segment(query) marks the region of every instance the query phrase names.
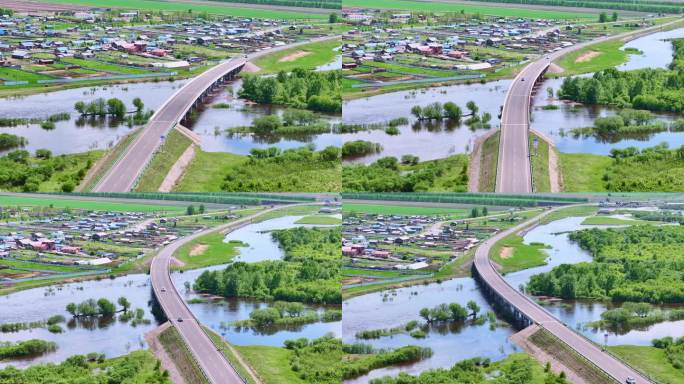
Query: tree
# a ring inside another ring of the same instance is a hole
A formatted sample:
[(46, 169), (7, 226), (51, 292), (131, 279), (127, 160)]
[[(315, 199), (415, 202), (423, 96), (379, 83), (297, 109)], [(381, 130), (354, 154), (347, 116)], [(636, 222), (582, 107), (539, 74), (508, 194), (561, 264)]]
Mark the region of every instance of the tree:
[(144, 105), (143, 101), (138, 97), (137, 97), (133, 99), (133, 104), (135, 107), (137, 112), (139, 113), (143, 111)]
[(599, 21), (600, 23), (604, 23), (608, 21), (608, 17), (606, 12), (601, 12), (599, 16)]
[(617, 12), (613, 12), (611, 20), (614, 22), (618, 21), (618, 14)]
[(195, 207), (193, 205), (189, 205), (186, 210), (186, 214), (189, 215), (194, 215), (195, 213)]
[(479, 107), (477, 105), (474, 101), (468, 101), (466, 104), (466, 108), (470, 111), (471, 115), (475, 116), (478, 112), (479, 111)]
[(74, 303), (70, 303), (66, 305), (66, 311), (75, 317), (78, 316), (77, 307), (78, 306)]
[(104, 298), (100, 298), (97, 302), (98, 309), (98, 313), (102, 316), (111, 316), (116, 312), (116, 308), (114, 304), (108, 300)]
[(474, 319), (476, 318), (479, 311), (480, 311), (480, 307), (479, 306), (475, 301), (471, 300), (466, 304), (467, 308), (471, 311), (471, 315), (472, 315)]
[(411, 109), (411, 114), (413, 114), (418, 120), (422, 120), (424, 118), (423, 114), (422, 109), (419, 105), (414, 105)]
[(127, 298), (122, 296), (117, 300), (117, 303), (122, 307), (124, 312), (127, 312), (131, 306), (131, 304), (128, 300)]
[(199, 214), (203, 214), (205, 213), (205, 209), (206, 209), (204, 205), (205, 204), (200, 204), (199, 207)]
[(334, 12), (329, 15), (329, 23), (334, 24), (332, 23), (337, 23), (339, 19), (339, 15), (336, 13)]
[(75, 110), (81, 114), (85, 114), (86, 112), (86, 104), (82, 101), (77, 101), (74, 106)]
[(487, 216), (488, 214), (488, 208), (485, 206), (483, 206), (481, 211), (483, 216)]
[(472, 208), (470, 217), (473, 218), (479, 217), (480, 215), (478, 208), (474, 207), (475, 208)]
[(463, 308), (460, 304), (456, 303), (453, 303), (449, 304), (449, 309), (451, 313), (451, 319), (454, 321), (462, 321), (466, 319), (468, 315), (468, 314), (465, 308)]
[(445, 114), (446, 117), (459, 123), (462, 117), (462, 111), (460, 107), (454, 103), (452, 102), (446, 102), (443, 107)]
[(434, 320), (432, 320), (431, 312), (429, 308), (423, 308), (419, 311), (419, 315), (428, 323), (430, 323)]
[(107, 113), (114, 116), (118, 119), (123, 119), (126, 113), (126, 107), (124, 103), (120, 99), (116, 98), (112, 98), (107, 101)]

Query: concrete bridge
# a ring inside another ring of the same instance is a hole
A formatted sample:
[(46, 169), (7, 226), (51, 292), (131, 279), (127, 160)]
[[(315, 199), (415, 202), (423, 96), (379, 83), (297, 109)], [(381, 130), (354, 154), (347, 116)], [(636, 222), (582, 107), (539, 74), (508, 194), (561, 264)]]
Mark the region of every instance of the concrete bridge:
[(650, 380), (634, 369), (604, 351), (598, 346), (560, 321), (533, 300), (510, 285), (497, 270), (489, 257), (490, 252), (495, 243), (509, 235), (516, 233), (537, 222), (552, 212), (563, 208), (559, 207), (545, 212), (538, 216), (499, 233), (482, 243), (476, 251), (473, 266), (473, 272), (475, 277), (493, 303), (494, 307), (510, 320), (512, 324), (520, 329), (535, 324), (548, 331), (575, 351), (619, 383), (625, 383), (628, 377), (634, 379), (636, 384), (649, 384)]
[(532, 176), (529, 148), (529, 131), (531, 107), (531, 100), (537, 85), (543, 78), (551, 63), (562, 56), (594, 44), (612, 40), (621, 39), (625, 41), (663, 30), (667, 27), (683, 21), (679, 19), (674, 21), (636, 31), (632, 31), (611, 36), (605, 36), (588, 42), (577, 44), (543, 56), (537, 60), (529, 64), (515, 77), (510, 86), (503, 107), (501, 117), (501, 128), (495, 192), (502, 193), (527, 193), (534, 192)]
[(129, 146), (121, 157), (98, 182), (94, 189), (95, 192), (126, 192), (131, 190), (162, 141), (162, 136), (167, 136), (171, 129), (177, 124), (186, 122), (192, 111), (197, 108), (214, 89), (224, 83), (233, 80), (246, 64), (246, 59), (242, 57), (218, 65), (194, 78), (175, 93), (156, 111), (147, 124)]

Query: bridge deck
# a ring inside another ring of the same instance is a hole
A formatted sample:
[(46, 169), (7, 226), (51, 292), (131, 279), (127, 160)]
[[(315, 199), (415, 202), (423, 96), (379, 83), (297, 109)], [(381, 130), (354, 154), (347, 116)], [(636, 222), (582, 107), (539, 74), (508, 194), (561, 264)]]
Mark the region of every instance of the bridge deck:
[(503, 231), (482, 243), (476, 251), (474, 265), (482, 281), (490, 287), (493, 292), (510, 304), (532, 321), (546, 329), (578, 353), (583, 356), (620, 383), (624, 383), (628, 377), (634, 378), (638, 384), (651, 383), (648, 379), (633, 369), (609, 354), (601, 350), (601, 348), (565, 325), (527, 296), (511, 286), (498, 272), (489, 257), (490, 250), (496, 242), (531, 225), (550, 213), (562, 208), (556, 208), (507, 230)]

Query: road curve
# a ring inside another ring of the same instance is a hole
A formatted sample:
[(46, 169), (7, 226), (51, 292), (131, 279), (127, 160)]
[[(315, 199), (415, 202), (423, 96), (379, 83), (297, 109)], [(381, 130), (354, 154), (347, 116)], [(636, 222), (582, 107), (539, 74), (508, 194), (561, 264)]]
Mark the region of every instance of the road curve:
[[(215, 384), (243, 384), (243, 380), (203, 330), (199, 322), (194, 316), (175, 287), (170, 276), (170, 264), (172, 256), (178, 248), (198, 237), (217, 231), (232, 231), (250, 223), (256, 218), (268, 212), (295, 205), (312, 205), (317, 203), (294, 204), (267, 209), (254, 214), (229, 223), (197, 232), (179, 239), (161, 249), (151, 262), (150, 273), (153, 290), (167, 318), (174, 325), (210, 383)], [(184, 320), (180, 323), (178, 319)]]
[(635, 379), (637, 384), (645, 384), (652, 383), (648, 379), (616, 358), (605, 352), (599, 347), (584, 337), (565, 325), (527, 296), (511, 286), (499, 273), (489, 258), (490, 250), (495, 243), (507, 236), (517, 232), (534, 223), (551, 213), (566, 207), (560, 207), (545, 212), (531, 219), (499, 233), (482, 243), (475, 252), (474, 266), (481, 278), (489, 287), (521, 312), (532, 321), (544, 328), (601, 369), (620, 383), (624, 383), (628, 377)]
[(542, 76), (553, 61), (569, 53), (600, 42), (647, 34), (659, 31), (668, 26), (682, 21), (681, 19), (636, 31), (632, 31), (611, 36), (605, 36), (588, 42), (577, 44), (550, 54), (545, 54), (539, 59), (529, 64), (515, 77), (510, 86), (503, 107), (501, 121), (501, 128), (495, 192), (502, 193), (533, 193), (533, 186), (528, 137), (531, 97), (536, 80)]
[(134, 186), (136, 181), (142, 174), (146, 166), (161, 143), (161, 136), (166, 136), (169, 132), (185, 115), (196, 101), (204, 92), (221, 78), (233, 71), (239, 72), (247, 62), (268, 54), (306, 44), (339, 38), (339, 35), (331, 35), (262, 50), (221, 63), (197, 76), (177, 91), (157, 110), (146, 125), (131, 144), (126, 149), (124, 153), (99, 181), (93, 189), (94, 192), (129, 192)]

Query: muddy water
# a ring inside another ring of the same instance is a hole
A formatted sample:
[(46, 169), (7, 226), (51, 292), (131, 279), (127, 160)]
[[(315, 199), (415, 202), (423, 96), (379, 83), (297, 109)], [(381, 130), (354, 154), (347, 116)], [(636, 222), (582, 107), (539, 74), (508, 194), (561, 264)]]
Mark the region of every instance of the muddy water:
[[(573, 109), (569, 104), (553, 99), (548, 99), (546, 88), (554, 89), (554, 96), (562, 83), (562, 79), (547, 79), (540, 87), (539, 93), (534, 97), (531, 127), (552, 138), (557, 147), (561, 152), (572, 153), (588, 153), (606, 155), (614, 148), (621, 149), (632, 146), (639, 148), (647, 148), (665, 142), (673, 149), (684, 144), (684, 132), (667, 132), (633, 135), (614, 138), (580, 137), (574, 137), (570, 132), (573, 128), (591, 127), (595, 118), (614, 115), (618, 112), (612, 108), (600, 106), (583, 106)], [(645, 36), (626, 43), (623, 49), (628, 47), (638, 49), (643, 54), (629, 55), (629, 61), (617, 68), (621, 70), (630, 70), (646, 68), (667, 68), (671, 62), (673, 51), (670, 39), (684, 37), (684, 28), (658, 33)], [(681, 117), (683, 115), (655, 113), (656, 118), (660, 120), (671, 121)], [(561, 108), (555, 110), (544, 110), (540, 107), (550, 104), (557, 105)]]
[(401, 134), (395, 136), (387, 135), (382, 129), (342, 135), (342, 141), (365, 140), (382, 144), (383, 149), (380, 153), (358, 159), (354, 162), (369, 163), (386, 156), (400, 157), (407, 154), (417, 155), (422, 161), (442, 158), (455, 154), (468, 152), (472, 149), (475, 139), (486, 133), (490, 129), (472, 129), (464, 124), (456, 125), (446, 122), (418, 123), (410, 112), (411, 108), (415, 105), (425, 106), (435, 102), (445, 103), (450, 101), (458, 104), (466, 113), (465, 104), (472, 99), (480, 108), (479, 113), (488, 112), (492, 115), (491, 128), (498, 128), (498, 115), (510, 83), (508, 79), (485, 84), (457, 85), (417, 90), (396, 92), (348, 101), (343, 104), (344, 115), (343, 120), (345, 124), (362, 124), (383, 123), (395, 118), (404, 117), (409, 119), (410, 125), (399, 127)]
[[(641, 345), (650, 345), (653, 338), (680, 335), (684, 333), (684, 320), (662, 323), (637, 329), (628, 330), (620, 333), (603, 329), (585, 329), (581, 325), (600, 319), (601, 312), (615, 307), (609, 303), (582, 301), (564, 301), (548, 305), (545, 308), (570, 327), (581, 330), (584, 335), (599, 343), (606, 343), (610, 345), (630, 344)], [(507, 274), (505, 278), (511, 285), (519, 289), (528, 282), (530, 277), (536, 274), (550, 271), (553, 267), (563, 264), (572, 264), (592, 261), (591, 255), (576, 244), (568, 239), (568, 231), (572, 231), (589, 228), (606, 228), (610, 226), (596, 226), (580, 225), (585, 217), (571, 217), (552, 222), (548, 224), (536, 227), (524, 235), (524, 242), (528, 244), (534, 242), (543, 243), (552, 247), (543, 251), (549, 254), (546, 265)]]
[[(73, 324), (63, 324), (64, 332), (60, 334), (53, 334), (44, 329), (36, 329), (12, 333), (0, 333), (0, 341), (17, 341), (37, 338), (56, 342), (59, 348), (54, 352), (26, 360), (8, 360), (0, 362), (0, 367), (8, 365), (25, 366), (39, 362), (59, 362), (74, 354), (85, 354), (91, 352), (103, 353), (109, 357), (120, 356), (133, 350), (145, 348), (144, 334), (156, 326), (151, 310), (152, 293), (149, 276), (145, 274), (135, 274), (117, 278), (88, 281), (44, 288), (37, 288), (18, 292), (0, 297), (0, 323), (40, 321), (58, 313), (70, 319), (65, 307), (68, 303), (103, 297), (114, 300), (121, 296), (128, 298), (134, 308), (145, 308), (146, 318), (152, 320), (152, 324), (135, 326), (117, 321)], [(243, 345), (255, 344), (281, 346), (284, 340), (297, 337), (317, 338), (329, 332), (341, 335), (341, 322), (310, 324), (295, 328), (274, 332), (226, 329), (220, 324), (248, 318), (249, 313), (255, 308), (266, 307), (269, 303), (247, 300), (234, 299), (215, 303), (189, 304), (191, 309), (201, 322), (220, 333), (230, 342)], [(238, 259), (248, 262), (281, 259), (284, 253), (266, 230), (292, 228), (301, 216), (289, 216), (270, 220), (244, 227), (228, 235), (227, 240), (235, 238), (247, 242), (250, 246), (244, 249)], [(224, 265), (183, 272), (173, 272), (172, 277), (177, 288), (186, 300), (198, 297), (193, 293), (187, 291), (184, 286), (185, 281), (192, 283), (205, 269), (223, 269)]]
[(501, 326), (491, 331), (488, 325), (454, 324), (450, 326), (434, 326), (428, 329), (428, 336), (423, 339), (416, 339), (406, 334), (402, 334), (368, 340), (355, 339), (355, 334), (362, 330), (397, 327), (404, 325), (409, 321), (414, 320), (424, 323), (418, 314), (422, 307), (432, 307), (444, 303), (457, 302), (464, 306), (470, 300), (474, 300), (480, 305), (482, 315), (491, 309), (472, 278), (457, 278), (445, 282), (404, 288), (391, 291), (373, 293), (349, 299), (344, 302), (343, 341), (347, 343), (361, 342), (372, 345), (377, 348), (396, 348), (407, 345), (415, 345), (432, 348), (433, 356), (417, 363), (379, 369), (356, 379), (346, 381), (346, 383), (365, 383), (373, 378), (405, 372), (415, 374), (431, 368), (448, 367), (463, 359), (480, 356), (498, 360), (519, 349), (507, 339), (515, 332), (509, 326)]

